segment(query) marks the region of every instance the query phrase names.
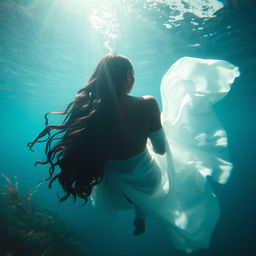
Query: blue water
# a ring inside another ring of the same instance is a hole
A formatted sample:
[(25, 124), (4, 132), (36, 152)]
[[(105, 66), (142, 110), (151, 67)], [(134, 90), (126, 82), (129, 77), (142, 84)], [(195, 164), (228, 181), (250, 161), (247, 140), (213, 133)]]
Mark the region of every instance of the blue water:
[[(109, 1), (33, 0), (1, 0), (0, 5), (0, 127), (0, 173), (4, 173), (13, 179), (16, 175), (21, 193), (34, 188), (40, 179), (47, 177), (47, 167), (43, 166), (34, 167), (33, 163), (38, 159), (44, 159), (43, 147), (37, 146), (37, 153), (31, 153), (26, 146), (42, 129), (44, 125), (43, 114), (49, 111), (62, 111), (73, 98), (78, 89), (85, 84), (99, 59), (109, 51), (122, 53), (130, 58), (134, 65), (136, 80), (132, 95), (155, 95), (161, 107), (159, 87), (162, 76), (171, 64), (181, 57), (186, 56), (227, 60), (240, 68), (241, 75), (235, 82), (229, 95), (213, 107), (228, 133), (231, 158), (234, 165), (233, 174), (226, 185), (213, 184), (221, 206), (222, 214), (212, 238), (211, 247), (207, 250), (198, 251), (191, 255), (253, 255), (256, 225), (255, 224), (256, 209), (255, 204), (255, 144), (255, 124), (256, 38), (256, 5), (251, 1), (240, 1), (241, 5), (218, 1), (194, 1), (202, 3), (212, 2), (212, 6), (198, 9), (196, 5), (189, 5), (189, 1), (173, 1), (177, 5), (168, 6), (169, 1), (135, 1), (115, 0)], [(60, 190), (56, 183), (52, 190), (47, 190), (47, 184), (41, 184), (38, 192), (33, 195), (33, 199), (44, 206), (56, 211), (72, 225), (81, 238), (85, 240), (91, 255), (101, 256), (105, 255), (120, 256), (149, 256), (186, 255), (175, 250), (162, 227), (152, 219), (148, 221), (145, 234), (139, 237), (132, 236), (132, 228), (133, 212), (120, 213), (119, 217), (115, 219), (93, 209), (90, 204), (83, 208), (69, 201), (63, 204), (58, 203), (56, 192)]]

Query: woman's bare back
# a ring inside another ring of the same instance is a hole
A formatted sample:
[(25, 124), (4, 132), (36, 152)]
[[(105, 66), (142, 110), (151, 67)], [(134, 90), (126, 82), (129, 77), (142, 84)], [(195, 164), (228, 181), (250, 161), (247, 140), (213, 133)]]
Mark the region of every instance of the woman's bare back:
[(135, 97), (126, 95), (119, 99), (120, 100), (119, 107), (120, 111), (118, 119), (118, 123), (113, 123), (111, 127), (111, 131), (109, 132), (108, 159), (123, 160), (131, 157), (136, 155), (144, 150), (146, 145), (148, 135), (150, 131), (161, 129), (160, 114), (159, 109), (156, 100), (151, 96)]

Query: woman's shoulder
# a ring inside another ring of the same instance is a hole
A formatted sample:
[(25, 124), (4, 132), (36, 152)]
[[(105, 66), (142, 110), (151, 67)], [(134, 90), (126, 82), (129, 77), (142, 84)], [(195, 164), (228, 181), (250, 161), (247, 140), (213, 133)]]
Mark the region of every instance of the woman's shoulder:
[(144, 95), (146, 96), (142, 96), (143, 100), (149, 104), (153, 104), (157, 103), (156, 99), (154, 99), (156, 98), (150, 95)]
[(155, 100), (155, 97), (151, 95), (145, 95), (141, 97), (145, 100)]
[(149, 95), (146, 95), (142, 96), (129, 96), (132, 101), (137, 102), (148, 104), (153, 104), (157, 102), (155, 98), (153, 96)]
[(154, 96), (148, 95), (144, 95), (146, 96), (135, 97), (137, 96), (129, 96), (129, 103), (127, 102), (129, 106), (133, 108), (133, 107), (137, 109), (138, 110), (140, 109), (141, 111), (146, 112), (152, 113), (157, 111), (157, 113), (159, 108), (158, 105), (157, 101)]
[(138, 97), (134, 96), (130, 96), (131, 98), (130, 97), (131, 102), (135, 103), (135, 105), (137, 105), (139, 107), (146, 108), (144, 109), (151, 110), (157, 108), (158, 108), (158, 104), (156, 99), (154, 99), (156, 98), (150, 95), (145, 95), (143, 96)]
[(158, 109), (158, 104), (156, 99), (154, 99), (156, 98), (150, 95), (144, 95), (146, 96), (142, 96), (144, 100), (145, 104), (147, 107), (148, 108), (152, 110), (153, 109)]

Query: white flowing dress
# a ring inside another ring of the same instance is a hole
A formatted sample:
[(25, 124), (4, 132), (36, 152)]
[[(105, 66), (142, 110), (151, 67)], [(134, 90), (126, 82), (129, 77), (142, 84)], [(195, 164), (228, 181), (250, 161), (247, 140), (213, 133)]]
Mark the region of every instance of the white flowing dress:
[[(91, 196), (93, 206), (99, 209), (103, 209), (112, 215), (116, 214), (119, 210), (134, 209), (137, 215), (148, 216), (158, 219), (165, 227), (175, 247), (188, 253), (201, 248), (208, 248), (211, 236), (219, 217), (220, 211), (218, 201), (206, 177), (211, 175), (215, 181), (224, 184), (229, 177), (232, 167), (229, 157), (227, 145), (227, 135), (212, 109), (211, 105), (223, 98), (229, 91), (234, 79), (239, 76), (238, 68), (223, 60), (215, 60), (184, 57), (173, 64), (162, 78), (161, 87), (162, 112), (161, 119), (163, 128), (149, 134), (150, 142), (144, 151), (135, 156), (125, 160), (110, 160), (106, 162), (103, 181), (94, 187)], [(162, 155), (156, 153), (160, 147), (165, 147), (166, 153)]]

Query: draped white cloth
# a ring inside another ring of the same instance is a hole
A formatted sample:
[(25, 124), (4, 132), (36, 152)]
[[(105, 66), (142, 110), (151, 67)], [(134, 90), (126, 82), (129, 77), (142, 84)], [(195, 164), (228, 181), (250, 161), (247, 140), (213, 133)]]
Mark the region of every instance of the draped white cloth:
[(162, 78), (161, 87), (162, 111), (161, 118), (163, 129), (148, 135), (155, 146), (164, 142), (166, 150), (164, 155), (156, 154), (149, 145), (143, 152), (131, 158), (124, 160), (112, 160), (107, 162), (105, 166), (105, 173), (103, 181), (94, 187), (91, 197), (94, 207), (105, 210), (114, 216), (118, 210), (134, 208), (129, 199), (144, 215), (158, 219), (165, 227), (174, 245), (178, 249), (190, 252), (202, 248), (208, 248), (211, 236), (219, 217), (220, 211), (218, 201), (210, 185), (207, 180), (207, 176), (212, 176), (214, 180), (220, 183), (225, 183), (230, 175), (232, 167), (229, 157), (227, 145), (227, 135), (212, 109), (211, 105), (223, 98), (228, 93), (235, 78), (239, 76), (238, 68), (223, 60), (215, 60), (184, 57), (174, 63)]

